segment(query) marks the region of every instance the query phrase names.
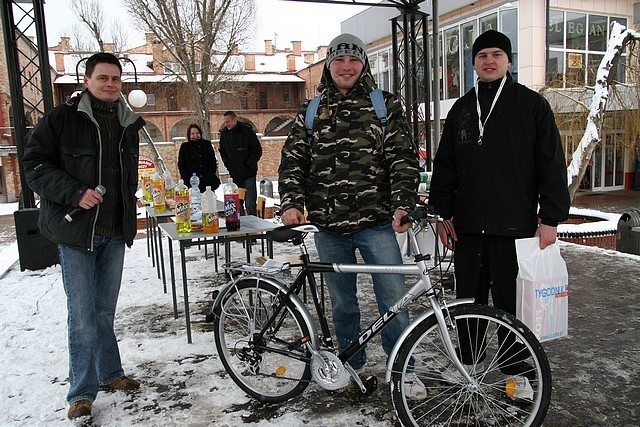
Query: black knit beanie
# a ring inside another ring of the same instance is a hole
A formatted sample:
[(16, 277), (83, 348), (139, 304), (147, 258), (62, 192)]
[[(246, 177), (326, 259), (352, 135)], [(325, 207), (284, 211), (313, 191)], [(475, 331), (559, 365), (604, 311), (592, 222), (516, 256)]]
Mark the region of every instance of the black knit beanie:
[(512, 62), (512, 49), (510, 39), (503, 33), (493, 30), (488, 30), (477, 37), (473, 44), (472, 53), (473, 63), (475, 63), (475, 57), (480, 51), (486, 48), (498, 48), (504, 51), (508, 58), (509, 62)]

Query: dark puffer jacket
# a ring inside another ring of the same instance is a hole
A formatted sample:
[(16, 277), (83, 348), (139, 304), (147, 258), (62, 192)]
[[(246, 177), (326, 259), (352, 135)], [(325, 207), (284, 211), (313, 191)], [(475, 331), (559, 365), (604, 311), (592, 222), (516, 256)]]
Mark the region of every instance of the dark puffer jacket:
[[(100, 212), (100, 206), (76, 215), (70, 224), (63, 218), (77, 206), (85, 190), (102, 184), (101, 177), (102, 148), (98, 125), (92, 114), (89, 92), (84, 92), (57, 107), (38, 123), (26, 148), (22, 160), (28, 185), (41, 199), (40, 208), (39, 227), (43, 235), (54, 242), (92, 250), (96, 219)], [(127, 245), (131, 246), (137, 231), (136, 192), (138, 184), (139, 130), (146, 124), (140, 116), (119, 103), (117, 111), (118, 119), (124, 130), (119, 145), (121, 174), (122, 178), (120, 189), (123, 195), (123, 236)]]
[(222, 128), (220, 138), (220, 154), (226, 167), (235, 183), (241, 185), (248, 179), (257, 175), (258, 167), (258, 162), (262, 155), (262, 148), (256, 135), (251, 126), (238, 120), (237, 125), (232, 129)]

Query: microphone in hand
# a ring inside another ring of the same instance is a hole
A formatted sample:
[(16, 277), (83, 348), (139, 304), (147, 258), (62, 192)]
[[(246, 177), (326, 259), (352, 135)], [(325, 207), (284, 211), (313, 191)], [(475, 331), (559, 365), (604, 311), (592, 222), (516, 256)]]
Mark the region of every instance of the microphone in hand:
[[(77, 207), (74, 209), (64, 217), (67, 222), (72, 222), (75, 216), (82, 211), (86, 210), (80, 207)], [(106, 188), (102, 185), (98, 185), (95, 189), (96, 192), (102, 196), (107, 193), (106, 192)]]

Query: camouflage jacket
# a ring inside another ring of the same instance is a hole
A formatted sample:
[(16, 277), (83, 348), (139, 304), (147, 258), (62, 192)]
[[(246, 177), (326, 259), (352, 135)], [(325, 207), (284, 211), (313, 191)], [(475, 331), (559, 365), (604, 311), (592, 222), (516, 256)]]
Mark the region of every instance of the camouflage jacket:
[(313, 127), (313, 138), (310, 144), (307, 140), (304, 120), (308, 102), (299, 109), (293, 127), (282, 149), (278, 186), (283, 211), (293, 207), (308, 214), (308, 220), (326, 229), (342, 234), (349, 234), (377, 224), (390, 223), (396, 209), (410, 210), (416, 204), (419, 173), (417, 156), (400, 102), (391, 93), (383, 92), (387, 109), (387, 125), (385, 135), (382, 135), (382, 126), (374, 111), (368, 92), (375, 87), (367, 60), (360, 81), (345, 95), (340, 94), (331, 79), (329, 70), (325, 67), (319, 88), (321, 100)]

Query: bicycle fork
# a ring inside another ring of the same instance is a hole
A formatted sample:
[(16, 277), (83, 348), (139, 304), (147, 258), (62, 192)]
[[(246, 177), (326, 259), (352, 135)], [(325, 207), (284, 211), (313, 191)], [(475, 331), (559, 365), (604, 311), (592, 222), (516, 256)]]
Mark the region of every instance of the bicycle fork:
[[(438, 331), (448, 356), (468, 384), (472, 384), (474, 382), (469, 373), (465, 370), (463, 365), (457, 354), (450, 335), (450, 330), (455, 330), (456, 327), (455, 322), (452, 322), (446, 304), (443, 309), (435, 295), (428, 296), (428, 298), (433, 310), (433, 314), (436, 318)], [(444, 312), (446, 309), (446, 317)]]

